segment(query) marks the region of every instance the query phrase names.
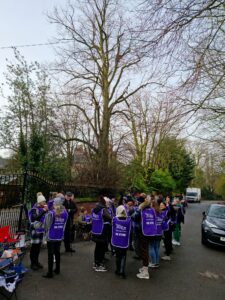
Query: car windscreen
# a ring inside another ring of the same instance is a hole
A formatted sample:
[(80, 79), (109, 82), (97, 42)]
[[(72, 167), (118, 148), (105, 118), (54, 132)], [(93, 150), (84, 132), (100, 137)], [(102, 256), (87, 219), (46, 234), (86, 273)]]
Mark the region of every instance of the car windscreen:
[(208, 211), (208, 215), (209, 217), (213, 217), (218, 218), (225, 219), (225, 205), (224, 207), (222, 206), (210, 206)]
[(189, 192), (185, 195), (188, 196), (195, 196), (193, 197), (197, 196), (197, 193), (195, 192)]

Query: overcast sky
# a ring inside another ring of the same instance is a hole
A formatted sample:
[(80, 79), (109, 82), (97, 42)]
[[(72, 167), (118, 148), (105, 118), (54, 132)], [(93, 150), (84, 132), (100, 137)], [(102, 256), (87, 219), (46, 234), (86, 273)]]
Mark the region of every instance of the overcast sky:
[[(22, 45), (35, 44), (50, 42), (55, 35), (55, 27), (48, 22), (46, 14), (47, 12), (51, 12), (56, 5), (62, 6), (67, 3), (67, 0), (0, 0), (0, 83), (4, 83), (4, 76), (3, 74), (6, 70), (6, 57), (10, 60), (13, 58), (13, 49), (3, 49), (3, 47)], [(18, 47), (18, 49), (27, 61), (36, 61), (43, 63), (53, 60), (54, 56), (54, 52), (52, 46), (39, 46), (35, 47), (26, 47), (22, 48)], [(6, 104), (6, 100), (0, 96), (0, 106), (2, 107)], [(0, 155), (4, 153), (0, 150)], [(6, 94), (7, 90), (5, 90)]]
[[(3, 74), (6, 69), (6, 58), (12, 59), (13, 55), (13, 49), (1, 49), (4, 47), (21, 45), (36, 44), (50, 42), (55, 35), (55, 27), (48, 22), (46, 14), (47, 12), (51, 12), (56, 5), (62, 5), (66, 4), (67, 0), (1, 0), (0, 3), (0, 81), (2, 82), (4, 78)], [(54, 56), (54, 52), (51, 46), (39, 46), (35, 47), (26, 47), (22, 48), (18, 47), (18, 49), (27, 61), (32, 61), (36, 60), (41, 63), (52, 60)], [(1, 99), (1, 105), (3, 100)]]

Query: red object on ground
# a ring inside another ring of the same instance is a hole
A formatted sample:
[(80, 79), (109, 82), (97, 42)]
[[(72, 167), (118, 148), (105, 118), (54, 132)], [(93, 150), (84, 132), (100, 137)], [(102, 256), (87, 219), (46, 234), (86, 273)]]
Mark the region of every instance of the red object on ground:
[(10, 227), (8, 226), (4, 226), (0, 228), (0, 243), (10, 243), (17, 242), (18, 240), (18, 239), (10, 237), (13, 236), (10, 233)]

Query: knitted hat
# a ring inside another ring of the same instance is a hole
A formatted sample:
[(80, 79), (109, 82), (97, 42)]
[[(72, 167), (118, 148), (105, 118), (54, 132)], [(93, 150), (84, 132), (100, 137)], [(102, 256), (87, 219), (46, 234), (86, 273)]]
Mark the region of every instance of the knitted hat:
[(38, 204), (42, 202), (46, 202), (46, 200), (44, 196), (43, 195), (39, 195), (37, 198), (37, 202)]
[(121, 205), (117, 207), (116, 212), (116, 217), (126, 217), (127, 216), (125, 208), (123, 205)]

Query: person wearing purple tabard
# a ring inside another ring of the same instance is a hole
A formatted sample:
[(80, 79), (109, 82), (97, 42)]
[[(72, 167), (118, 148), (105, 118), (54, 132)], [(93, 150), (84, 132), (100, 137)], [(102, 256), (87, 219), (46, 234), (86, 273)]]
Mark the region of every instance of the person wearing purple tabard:
[(160, 243), (162, 238), (163, 230), (163, 225), (165, 225), (163, 221), (164, 221), (165, 216), (165, 212), (162, 211), (164, 207), (163, 203), (161, 202), (159, 205), (158, 201), (153, 200), (152, 207), (155, 211), (156, 215), (156, 231), (154, 235), (152, 237), (150, 241), (149, 250), (149, 257), (151, 258), (151, 262), (149, 263), (149, 267), (152, 268), (158, 268), (159, 266), (159, 255)]
[(117, 207), (116, 211), (116, 215), (113, 219), (112, 222), (112, 240), (111, 242), (115, 250), (116, 256), (116, 269), (115, 274), (120, 276), (125, 279), (126, 277), (125, 271), (126, 259), (127, 250), (129, 246), (129, 240), (131, 228), (131, 218), (127, 216), (127, 214), (124, 206), (122, 205), (121, 205)]
[(103, 196), (100, 196), (95, 208), (91, 210), (92, 222), (92, 240), (95, 242), (94, 259), (93, 269), (97, 272), (103, 272), (107, 271), (107, 269), (103, 263), (108, 240), (107, 237), (107, 226), (105, 226), (106, 221), (111, 223), (111, 219), (112, 219), (107, 210), (106, 206), (106, 202)]
[(53, 276), (53, 269), (54, 255), (55, 257), (56, 263), (56, 267), (54, 271), (55, 275), (60, 274), (60, 248), (62, 239), (63, 239), (66, 222), (68, 218), (68, 214), (64, 206), (62, 206), (62, 202), (61, 198), (55, 198), (54, 201), (53, 206), (53, 210), (49, 212), (46, 216), (44, 224), (46, 238), (47, 242), (48, 256), (48, 272), (42, 277), (47, 278), (52, 278)]
[(140, 279), (149, 279), (149, 274), (148, 270), (149, 258), (148, 250), (150, 242), (152, 238), (156, 233), (156, 216), (155, 211), (151, 206), (151, 199), (150, 197), (146, 197), (143, 203), (140, 204), (138, 210), (132, 216), (133, 219), (139, 220), (141, 225), (140, 240), (140, 246), (142, 262), (143, 266), (139, 269), (139, 273), (136, 276)]

